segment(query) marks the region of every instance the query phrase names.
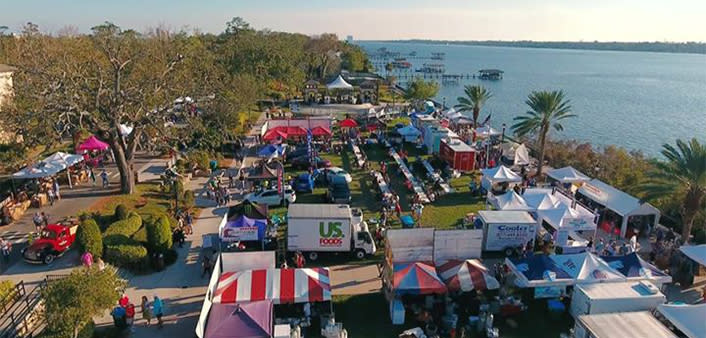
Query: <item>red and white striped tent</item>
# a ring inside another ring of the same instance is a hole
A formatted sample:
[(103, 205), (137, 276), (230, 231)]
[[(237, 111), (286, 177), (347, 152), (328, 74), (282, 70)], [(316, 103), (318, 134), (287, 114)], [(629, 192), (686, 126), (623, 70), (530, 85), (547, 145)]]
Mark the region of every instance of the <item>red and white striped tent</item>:
[(328, 268), (304, 268), (302, 269), (270, 269), (248, 270), (236, 272), (225, 272), (221, 274), (216, 291), (212, 300), (213, 303), (240, 303), (264, 300), (271, 300), (275, 304), (298, 303), (331, 301), (331, 289)]
[(489, 273), (487, 269), (479, 260), (473, 259), (469, 259), (464, 261), (460, 260), (450, 260), (441, 265), (436, 268), (438, 274), (450, 290), (460, 290), (464, 292), (468, 292), (474, 290), (497, 289), (500, 287), (499, 282)]

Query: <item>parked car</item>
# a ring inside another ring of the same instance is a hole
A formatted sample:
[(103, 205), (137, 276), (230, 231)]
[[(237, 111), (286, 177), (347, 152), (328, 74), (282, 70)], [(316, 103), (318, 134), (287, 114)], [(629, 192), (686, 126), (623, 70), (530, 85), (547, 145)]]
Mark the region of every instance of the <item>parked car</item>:
[(278, 191), (276, 187), (274, 188), (268, 189), (261, 191), (248, 194), (244, 197), (244, 201), (245, 200), (259, 204), (262, 204), (270, 206), (287, 205), (296, 201), (296, 194), (292, 187), (287, 184), (284, 188), (284, 200), (281, 195)]
[(328, 202), (340, 204), (346, 204), (350, 203), (351, 199), (350, 191), (348, 183), (344, 177), (340, 176), (336, 176), (329, 182), (328, 191), (327, 189), (326, 199)]
[(297, 192), (313, 192), (315, 184), (314, 179), (311, 174), (305, 173), (304, 174), (300, 174), (296, 179), (294, 185), (294, 190)]
[[(305, 169), (309, 168), (310, 164), (308, 156), (301, 156), (291, 160), (290, 162), (293, 167), (299, 169)], [(316, 163), (317, 167), (323, 168), (327, 168), (331, 166), (330, 160), (323, 159), (319, 157), (315, 157), (314, 159)]]
[(344, 177), (347, 183), (351, 183), (352, 182), (352, 178), (350, 174), (345, 171), (344, 169), (337, 167), (331, 167), (326, 169), (326, 175), (327, 179), (329, 182), (333, 180), (333, 178), (337, 176)]
[(60, 257), (70, 249), (76, 238), (77, 225), (49, 224), (40, 232), (40, 237), (33, 241), (29, 246), (22, 249), (21, 253), (24, 260), (29, 263), (38, 264), (49, 264), (53, 263), (56, 257)]

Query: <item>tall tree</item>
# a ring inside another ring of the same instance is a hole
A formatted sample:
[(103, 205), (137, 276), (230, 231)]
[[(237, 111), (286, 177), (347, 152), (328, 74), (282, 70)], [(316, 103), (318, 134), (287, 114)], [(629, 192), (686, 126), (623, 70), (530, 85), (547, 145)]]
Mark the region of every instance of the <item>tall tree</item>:
[(518, 116), (514, 118), (515, 123), (512, 127), (516, 135), (521, 137), (530, 134), (535, 134), (537, 138), (536, 145), (539, 147), (537, 176), (540, 180), (542, 175), (546, 142), (549, 136), (549, 133), (552, 128), (559, 132), (563, 130), (562, 120), (576, 116), (571, 111), (570, 101), (566, 99), (563, 91), (533, 91), (525, 102), (531, 110), (527, 111), (526, 115)]
[(93, 317), (103, 315), (105, 311), (115, 305), (120, 295), (119, 291), (125, 288), (126, 282), (118, 278), (116, 271), (113, 267), (106, 267), (103, 271), (93, 267), (87, 271), (75, 269), (69, 276), (49, 283), (48, 287), (41, 291), (44, 301), (44, 312), (49, 331), (57, 336), (76, 338), (84, 327), (91, 322)]
[(478, 127), (478, 121), (480, 112), (486, 101), (492, 97), (492, 93), (485, 88), (479, 85), (467, 85), (464, 89), (465, 96), (459, 97), (457, 98), (458, 104), (454, 106), (459, 112), (472, 111), (473, 115), (473, 125), (474, 129)]
[(669, 198), (680, 201), (681, 207), (680, 211), (682, 222), (682, 238), (687, 244), (696, 218), (699, 213), (706, 211), (706, 153), (706, 143), (702, 144), (695, 138), (687, 142), (680, 139), (676, 140), (676, 147), (665, 143), (661, 152), (666, 160), (655, 162), (656, 169), (649, 173), (647, 182), (640, 186), (645, 193), (647, 199), (660, 199)]

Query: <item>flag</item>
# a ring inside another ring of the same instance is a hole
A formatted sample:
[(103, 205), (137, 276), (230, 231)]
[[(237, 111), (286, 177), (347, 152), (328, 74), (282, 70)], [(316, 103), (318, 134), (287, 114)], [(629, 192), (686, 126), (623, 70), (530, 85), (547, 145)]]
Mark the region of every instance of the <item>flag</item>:
[(491, 118), (491, 114), (489, 114), (483, 121), (480, 125), (485, 125), (489, 122)]

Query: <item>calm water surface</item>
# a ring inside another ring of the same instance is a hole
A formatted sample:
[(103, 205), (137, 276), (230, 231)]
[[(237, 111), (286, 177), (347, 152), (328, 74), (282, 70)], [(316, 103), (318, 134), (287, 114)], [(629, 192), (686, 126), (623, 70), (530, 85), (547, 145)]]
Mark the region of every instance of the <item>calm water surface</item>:
[(497, 68), (505, 71), (504, 78), (498, 81), (484, 81), (477, 79), (463, 80), (460, 85), (442, 86), (437, 99), (451, 105), (456, 104), (456, 98), (463, 94), (463, 84), (478, 83), (487, 87), (494, 95), (487, 103), (481, 117), (492, 114), (491, 124), (498, 130), (503, 123), (511, 124), (513, 117), (526, 112), (525, 98), (533, 90), (546, 90), (563, 89), (572, 102), (573, 110), (578, 117), (565, 122), (563, 133), (554, 133), (555, 137), (576, 139), (599, 145), (614, 144), (656, 155), (664, 142), (673, 143), (676, 138), (698, 138), (706, 141), (706, 55), (655, 53), (541, 49), (501, 47), (458, 46), (402, 43), (359, 42), (370, 54), (381, 47), (404, 54), (415, 51), (418, 56), (430, 56), (433, 51), (446, 53), (445, 61), (408, 59), (414, 65), (409, 72), (425, 63), (445, 63), (447, 74), (474, 73), (483, 68)]

